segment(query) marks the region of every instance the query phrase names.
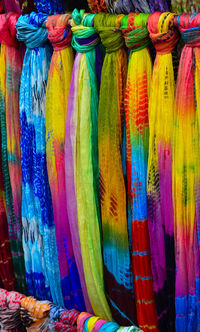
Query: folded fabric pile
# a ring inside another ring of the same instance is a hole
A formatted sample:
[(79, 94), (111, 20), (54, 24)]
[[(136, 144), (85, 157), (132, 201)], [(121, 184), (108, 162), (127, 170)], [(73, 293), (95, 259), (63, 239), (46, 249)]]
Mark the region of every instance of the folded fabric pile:
[(26, 330), (23, 325), (20, 316), (20, 307), (21, 301), (24, 297), (25, 296), (21, 294), (13, 291), (9, 292), (3, 289), (0, 289), (0, 330), (3, 331), (21, 332), (26, 331)]

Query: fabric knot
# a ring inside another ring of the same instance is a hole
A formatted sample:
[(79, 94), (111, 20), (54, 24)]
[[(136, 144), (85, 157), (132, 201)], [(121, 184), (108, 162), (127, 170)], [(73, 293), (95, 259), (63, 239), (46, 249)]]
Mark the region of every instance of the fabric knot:
[(179, 39), (179, 35), (178, 31), (175, 26), (174, 22), (175, 18), (176, 15), (168, 12), (164, 13), (158, 12), (154, 12), (156, 13), (151, 14), (148, 19), (148, 28), (150, 35), (150, 37), (156, 50), (157, 54), (168, 54), (172, 52), (172, 51), (175, 47)]
[(49, 16), (47, 20), (46, 26), (48, 30), (48, 38), (52, 44), (53, 47), (55, 51), (59, 51), (70, 46), (71, 45), (72, 37), (72, 33), (71, 28), (68, 23), (70, 18), (70, 15), (65, 14), (67, 15), (57, 15)]
[[(74, 18), (71, 24), (72, 26), (72, 34), (73, 32), (72, 41), (72, 47), (78, 52), (83, 53), (88, 52), (94, 49), (98, 44), (100, 40), (98, 35), (93, 27), (94, 18), (96, 14), (87, 14), (89, 15), (84, 15), (80, 25), (76, 25), (76, 22), (80, 22), (81, 21), (77, 19), (75, 23)], [(72, 16), (73, 18), (73, 14), (72, 12)]]
[(16, 13), (10, 13), (6, 14), (1, 14), (0, 17), (0, 44), (4, 44), (10, 46), (16, 47), (18, 46), (18, 42), (16, 36), (16, 24), (18, 19), (20, 15)]
[(35, 298), (31, 297), (23, 297), (21, 301), (21, 306), (31, 313), (31, 316), (35, 318), (40, 319), (45, 317), (49, 314), (50, 310), (50, 302), (46, 301), (37, 301)]
[(39, 47), (43, 45), (47, 42), (48, 38), (48, 34), (47, 29), (45, 25), (45, 21), (47, 20), (47, 15), (45, 14), (37, 14), (33, 12), (30, 15), (26, 14), (27, 15), (22, 15), (20, 16), (16, 25), (17, 33), (17, 39), (25, 43), (27, 48), (33, 49)]
[(150, 40), (149, 37), (149, 33), (147, 27), (147, 22), (149, 15), (150, 14), (138, 14), (132, 13), (127, 16), (124, 17), (121, 22), (121, 28), (125, 41), (126, 46), (135, 52), (136, 51), (146, 48), (149, 44)]
[(190, 47), (199, 47), (200, 45), (200, 16), (199, 12), (194, 14), (182, 14), (176, 17), (175, 22), (180, 32), (182, 38), (185, 44), (185, 46)]
[(107, 53), (117, 52), (120, 48), (124, 46), (124, 41), (122, 33), (120, 30), (120, 24), (121, 20), (124, 15), (116, 15), (100, 13), (94, 17), (94, 26), (96, 31), (99, 35), (102, 43), (104, 46)]

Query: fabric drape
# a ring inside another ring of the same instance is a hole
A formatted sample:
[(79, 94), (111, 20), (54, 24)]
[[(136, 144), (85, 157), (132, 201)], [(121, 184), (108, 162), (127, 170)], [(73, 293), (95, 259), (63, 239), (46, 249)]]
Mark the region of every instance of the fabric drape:
[[(95, 313), (106, 319), (112, 319), (109, 307), (105, 295), (103, 273), (103, 264), (101, 252), (100, 218), (99, 187), (98, 160), (98, 133), (97, 129), (98, 113), (98, 80), (96, 71), (99, 71), (98, 63), (100, 56), (97, 46), (99, 42), (98, 36), (92, 26), (94, 16), (86, 16), (81, 24), (83, 12), (79, 13), (76, 9), (72, 14), (74, 20), (72, 28), (73, 36), (72, 41), (72, 45), (77, 52), (74, 64), (72, 77), (69, 94), (67, 113), (65, 152), (66, 164), (66, 180), (68, 207), (70, 210), (70, 215), (74, 215), (78, 219), (72, 219), (78, 227), (85, 280), (87, 287), (88, 294), (92, 308)], [(70, 229), (74, 232), (74, 224)], [(71, 185), (75, 188), (71, 191)], [(74, 190), (74, 197), (71, 196)]]
[(199, 95), (200, 68), (199, 66), (200, 60), (200, 14), (182, 14), (175, 19), (185, 45), (182, 51), (179, 66), (176, 89), (174, 131), (173, 166), (173, 188), (174, 210), (175, 243), (176, 265), (176, 296), (175, 300), (176, 310), (176, 331), (197, 331), (200, 327), (200, 291), (199, 282), (200, 278), (199, 261), (200, 263), (199, 240), (199, 181), (200, 177), (199, 170)]
[(150, 244), (148, 225), (147, 200), (146, 184), (147, 174), (149, 139), (149, 132), (148, 109), (151, 84), (152, 70), (152, 64), (148, 48), (150, 42), (147, 27), (147, 20), (150, 14), (129, 14), (121, 22), (126, 45), (131, 51), (129, 58), (127, 79), (124, 106), (125, 104), (127, 145), (127, 171), (128, 201), (129, 213), (131, 220), (131, 228), (129, 236), (132, 254), (132, 262), (135, 290), (135, 294), (138, 324), (141, 329), (145, 331), (158, 331), (156, 310), (151, 267)]
[(4, 0), (2, 1), (3, 3), (4, 9), (6, 13), (12, 12), (17, 13), (21, 14), (19, 13), (21, 13), (19, 1), (17, 0)]
[(171, 0), (172, 9), (175, 13), (179, 13), (186, 12), (191, 13), (189, 12), (195, 13), (200, 11), (200, 5), (199, 0), (186, 0), (188, 1), (182, 0)]
[(175, 309), (174, 304), (175, 272), (174, 233), (174, 212), (172, 192), (172, 140), (173, 136), (174, 104), (175, 86), (172, 56), (171, 52), (175, 47), (179, 39), (178, 32), (174, 26), (174, 14), (157, 12), (150, 15), (148, 22), (148, 27), (152, 41), (156, 50), (156, 57), (154, 65), (149, 105), (149, 127), (150, 131), (149, 148), (148, 171), (147, 187), (148, 195), (148, 213), (151, 253), (151, 257), (154, 287), (156, 297), (157, 309), (160, 330), (165, 331), (174, 331), (175, 327), (174, 325), (175, 321), (174, 317)]
[(49, 15), (58, 14), (64, 13), (64, 9), (63, 5), (62, 0), (34, 0), (38, 13), (45, 13)]
[(19, 108), (19, 98), (20, 78), (22, 66), (22, 57), (16, 37), (16, 33), (15, 26), (19, 16), (18, 14), (10, 13), (8, 14), (2, 14), (0, 17), (0, 28), (1, 32), (0, 36), (1, 48), (1, 55), (0, 59), (1, 63), (0, 78), (1, 100), (1, 109), (0, 113), (1, 127), (2, 157), (2, 166), (6, 199), (6, 207), (8, 222), (9, 235), (16, 282), (16, 289), (23, 293), (27, 291), (25, 277), (25, 270), (22, 243), (22, 231), (21, 208), (21, 199), (22, 179), (21, 172), (20, 149), (20, 131)]
[(26, 46), (26, 51), (24, 59), (21, 79), (20, 98), (21, 147), (22, 177), (22, 212), (23, 234), (23, 247), (24, 251), (27, 283), (30, 295), (36, 296), (39, 300), (44, 299), (53, 300), (55, 304), (63, 305), (63, 300), (60, 283), (60, 276), (57, 253), (55, 234), (55, 229), (50, 189), (48, 179), (46, 160), (45, 100), (46, 88), (51, 57), (51, 48), (46, 44), (48, 37), (47, 30), (43, 23), (48, 17), (44, 14), (31, 13), (30, 15), (24, 15), (19, 17), (16, 27), (18, 40), (25, 42)]
[(68, 95), (74, 58), (71, 46), (72, 32), (68, 25), (70, 15), (57, 15), (48, 17), (46, 25), (48, 30), (48, 37), (52, 44), (54, 49), (49, 72), (46, 96), (46, 106), (45, 111), (46, 133), (47, 167), (50, 187), (51, 191), (55, 224), (56, 236), (59, 262), (61, 277), (61, 286), (65, 305), (67, 309), (75, 308), (84, 311), (85, 307), (79, 276), (75, 260), (74, 255), (67, 211), (66, 191), (65, 182), (65, 160), (64, 156), (65, 136), (65, 132)]
[(122, 325), (131, 325), (135, 320), (135, 311), (132, 269), (129, 250), (129, 245), (126, 206), (126, 191), (122, 166), (122, 147), (124, 128), (124, 110), (123, 103), (126, 80), (127, 64), (127, 56), (123, 47), (124, 43), (122, 33), (119, 31), (121, 16), (100, 13), (94, 17), (94, 25), (95, 29), (99, 34), (106, 51), (105, 57), (102, 70), (99, 103), (98, 132), (99, 160), (100, 193), (102, 221), (104, 267), (106, 291), (113, 315), (115, 321)]
[(171, 0), (148, 0), (149, 2), (150, 12), (160, 11), (162, 12), (166, 12), (170, 10), (171, 2)]

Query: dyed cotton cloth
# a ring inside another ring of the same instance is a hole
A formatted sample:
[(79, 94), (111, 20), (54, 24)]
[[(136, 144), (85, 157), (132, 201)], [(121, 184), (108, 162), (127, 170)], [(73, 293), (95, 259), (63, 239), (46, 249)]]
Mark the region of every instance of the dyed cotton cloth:
[(101, 211), (103, 240), (102, 239), (106, 293), (110, 304), (114, 320), (122, 325), (129, 325), (134, 324), (136, 318), (134, 298), (132, 269), (129, 250), (129, 245), (126, 206), (126, 191), (122, 166), (122, 149), (124, 129), (124, 108), (123, 103), (127, 69), (127, 56), (123, 47), (124, 43), (123, 37), (121, 31), (119, 31), (121, 16), (100, 13), (94, 17), (94, 25), (95, 29), (99, 34), (106, 51), (101, 77), (101, 84), (99, 102), (98, 127), (99, 167)]
[(99, 190), (98, 157), (97, 125), (98, 113), (98, 80), (96, 70), (99, 71), (98, 62), (101, 58), (100, 51), (96, 49), (99, 42), (99, 38), (92, 26), (94, 16), (85, 16), (82, 23), (82, 16), (76, 10), (71, 14), (75, 21), (72, 28), (73, 36), (72, 45), (77, 52), (73, 68), (72, 78), (69, 93), (69, 98), (67, 112), (65, 151), (66, 183), (68, 207), (72, 233), (76, 231), (75, 227), (78, 228), (83, 266), (89, 299), (94, 312), (104, 318), (108, 319), (112, 319), (110, 311), (105, 294), (103, 274), (103, 263), (101, 253), (100, 212), (100, 206), (98, 194)]
[(72, 32), (68, 25), (69, 15), (57, 15), (48, 17), (46, 25), (48, 29), (48, 37), (52, 44), (54, 49), (49, 72), (46, 97), (45, 120), (46, 124), (47, 166), (53, 206), (57, 244), (59, 262), (61, 277), (61, 285), (65, 306), (69, 309), (74, 308), (83, 311), (85, 307), (79, 276), (75, 260), (73, 249), (67, 210), (65, 175), (65, 160), (64, 155), (65, 137), (66, 115), (69, 88), (70, 84), (74, 57), (71, 46)]
[(4, 181), (6, 202), (6, 208), (8, 223), (9, 236), (13, 261), (16, 280), (16, 286), (18, 291), (22, 292), (26, 292), (25, 271), (22, 244), (22, 231), (21, 208), (21, 196), (22, 182), (20, 152), (20, 131), (19, 108), (19, 98), (20, 78), (22, 67), (22, 60), (21, 53), (18, 42), (16, 38), (16, 31), (15, 26), (19, 16), (18, 14), (10, 13), (6, 14), (0, 15), (0, 41), (2, 45), (1, 47), (0, 64), (0, 85), (1, 101), (0, 110), (1, 132), (2, 154), (2, 168)]
[(182, 51), (179, 67), (176, 88), (174, 123), (173, 152), (173, 188), (174, 210), (175, 241), (176, 269), (176, 295), (175, 299), (176, 313), (176, 330), (185, 332), (188, 331), (198, 331), (200, 327), (200, 262), (199, 211), (200, 204), (199, 185), (200, 181), (199, 160), (199, 101), (199, 91), (200, 73), (199, 69), (200, 59), (200, 14), (182, 14), (176, 18), (176, 23), (178, 27), (185, 45)]
[(132, 255), (132, 264), (135, 288), (136, 305), (138, 326), (145, 331), (158, 331), (157, 317), (151, 267), (150, 244), (148, 226), (147, 199), (146, 184), (147, 174), (149, 139), (149, 131), (148, 110), (152, 71), (152, 65), (148, 47), (150, 41), (147, 28), (147, 20), (150, 14), (130, 14), (122, 19), (121, 23), (121, 27), (125, 40), (126, 46), (131, 49), (129, 59), (125, 98), (126, 130), (126, 135), (127, 149), (126, 154), (128, 198), (128, 212), (130, 221), (129, 234), (130, 244)]
[(17, 332), (22, 332), (26, 330), (22, 324), (20, 317), (20, 308), (21, 300), (23, 299), (24, 295), (21, 294), (16, 292), (9, 292), (3, 289), (0, 289), (0, 324), (1, 330)]
[(46, 159), (46, 137), (45, 114), (45, 100), (46, 88), (51, 57), (51, 49), (46, 43), (48, 38), (48, 34), (44, 22), (48, 17), (44, 14), (39, 14), (33, 13), (29, 15), (20, 16), (16, 26), (17, 30), (17, 38), (26, 43), (26, 51), (24, 59), (21, 79), (20, 100), (21, 143), (22, 181), (22, 211), (23, 233), (23, 247), (24, 251), (27, 283), (30, 295), (36, 296), (39, 300), (44, 299), (53, 300), (54, 304), (63, 305), (63, 298), (60, 283), (60, 275), (58, 262), (53, 211), (47, 172)]

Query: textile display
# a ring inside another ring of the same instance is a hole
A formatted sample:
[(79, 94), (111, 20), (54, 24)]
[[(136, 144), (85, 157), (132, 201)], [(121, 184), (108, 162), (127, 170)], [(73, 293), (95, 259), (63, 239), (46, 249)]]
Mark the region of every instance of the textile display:
[(199, 281), (200, 281), (199, 261), (200, 257), (199, 246), (199, 161), (199, 97), (198, 93), (199, 85), (199, 70), (200, 56), (199, 52), (200, 40), (200, 31), (199, 27), (200, 17), (199, 13), (193, 15), (183, 14), (176, 17), (176, 23), (178, 27), (185, 45), (182, 51), (179, 66), (176, 88), (176, 93), (174, 113), (175, 120), (174, 121), (173, 172), (174, 223), (175, 233), (176, 273), (176, 295), (175, 299), (176, 311), (176, 331), (198, 331), (200, 324), (200, 309), (199, 305), (200, 291)]
[[(98, 193), (99, 190), (98, 185), (99, 176), (98, 171), (98, 134), (97, 130), (98, 118), (98, 78), (96, 72), (100, 70), (99, 65), (101, 58), (100, 49), (97, 50), (99, 40), (92, 25), (94, 19), (94, 15), (88, 15), (82, 18), (81, 13), (75, 10), (72, 14), (72, 30), (73, 36), (72, 41), (72, 45), (77, 52), (74, 64), (69, 94), (67, 113), (65, 152), (66, 162), (66, 179), (68, 207), (71, 206), (71, 213), (78, 218), (74, 221), (78, 223), (78, 228), (85, 280), (89, 298), (93, 311), (98, 315), (106, 319), (112, 319), (109, 307), (105, 295), (103, 273), (103, 262), (101, 252), (100, 213), (100, 205)], [(73, 180), (74, 190), (74, 197), (72, 197), (71, 185)], [(73, 224), (71, 231), (75, 231)], [(71, 178), (74, 173), (74, 179)]]
[(16, 33), (15, 26), (19, 16), (18, 14), (10, 13), (8, 14), (2, 14), (0, 17), (0, 29), (1, 33), (0, 37), (1, 47), (0, 62), (1, 60), (0, 87), (1, 100), (0, 107), (1, 137), (2, 149), (2, 167), (5, 190), (6, 203), (6, 207), (8, 222), (9, 236), (16, 280), (16, 289), (21, 292), (26, 292), (25, 270), (22, 243), (22, 231), (21, 208), (21, 193), (22, 183), (21, 168), (20, 145), (20, 131), (19, 108), (19, 98), (20, 78), (22, 66), (22, 60), (21, 53), (18, 42), (16, 38)]
[(126, 82), (127, 60), (127, 56), (123, 47), (124, 43), (123, 37), (119, 29), (122, 16), (100, 13), (94, 17), (94, 25), (95, 29), (99, 34), (106, 51), (105, 57), (102, 70), (99, 103), (98, 128), (99, 164), (100, 192), (102, 221), (103, 249), (104, 266), (106, 293), (110, 304), (114, 320), (118, 321), (121, 325), (129, 325), (134, 323), (136, 318), (135, 310), (133, 284), (132, 267), (129, 252), (129, 245), (126, 206), (126, 192), (122, 166), (122, 150), (124, 118), (124, 108), (123, 104), (124, 92)]
[(78, 273), (73, 251), (70, 229), (67, 213), (67, 208), (65, 182), (65, 160), (64, 156), (65, 136), (66, 114), (68, 95), (71, 78), (73, 63), (73, 52), (71, 46), (72, 33), (68, 25), (68, 21), (71, 15), (57, 15), (48, 17), (46, 25), (48, 30), (48, 37), (54, 48), (48, 78), (46, 97), (45, 119), (46, 127), (46, 138), (47, 166), (49, 181), (51, 191), (53, 207), (56, 235), (57, 245), (61, 279), (61, 285), (65, 306), (68, 308), (75, 308), (82, 311), (85, 310), (85, 306)]
[(128, 212), (131, 219), (131, 227), (129, 236), (132, 254), (132, 264), (134, 280), (138, 326), (145, 331), (157, 331), (157, 315), (155, 305), (155, 298), (153, 288), (153, 284), (151, 266), (149, 233), (148, 229), (147, 198), (146, 185), (148, 158), (149, 136), (148, 110), (152, 70), (152, 64), (149, 52), (148, 47), (150, 41), (147, 28), (147, 20), (150, 14), (130, 14), (122, 19), (121, 27), (125, 40), (126, 45), (131, 51), (129, 58), (127, 79), (124, 104), (126, 117), (127, 165)]
[(23, 234), (23, 244), (26, 272), (26, 277), (29, 293), (29, 295), (35, 296), (39, 299), (53, 300), (55, 304), (63, 305), (63, 300), (60, 282), (60, 274), (56, 247), (55, 230), (51, 197), (48, 179), (46, 160), (46, 144), (45, 109), (45, 98), (46, 88), (51, 57), (51, 47), (46, 43), (48, 38), (47, 30), (43, 23), (47, 19), (47, 15), (43, 14), (37, 14), (33, 12), (29, 15), (20, 16), (16, 25), (18, 40), (23, 41), (26, 45), (26, 51), (24, 59), (21, 79), (20, 98), (21, 145), (22, 179), (22, 212)]

